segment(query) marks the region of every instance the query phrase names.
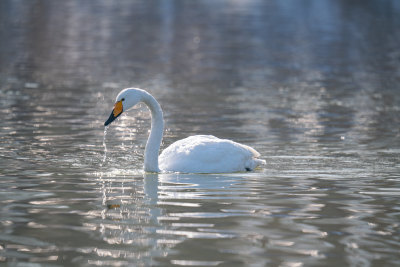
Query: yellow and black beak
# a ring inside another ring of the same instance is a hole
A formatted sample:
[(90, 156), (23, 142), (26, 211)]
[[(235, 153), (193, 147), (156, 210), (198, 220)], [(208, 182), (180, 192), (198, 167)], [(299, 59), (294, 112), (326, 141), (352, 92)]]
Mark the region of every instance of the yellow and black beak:
[(108, 125), (122, 114), (123, 110), (123, 107), (122, 100), (115, 103), (114, 108), (110, 116), (106, 122), (103, 124), (106, 126)]

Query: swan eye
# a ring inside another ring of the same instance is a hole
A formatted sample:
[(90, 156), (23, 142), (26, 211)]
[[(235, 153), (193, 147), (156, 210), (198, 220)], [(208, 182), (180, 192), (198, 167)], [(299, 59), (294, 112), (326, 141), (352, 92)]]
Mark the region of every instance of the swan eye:
[(124, 101), (125, 99), (126, 98), (122, 98), (121, 101)]

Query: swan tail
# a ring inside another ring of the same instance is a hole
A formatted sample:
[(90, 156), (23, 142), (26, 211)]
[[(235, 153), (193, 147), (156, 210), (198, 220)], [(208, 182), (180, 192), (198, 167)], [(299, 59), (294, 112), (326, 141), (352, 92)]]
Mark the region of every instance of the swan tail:
[(266, 161), (262, 159), (254, 158), (252, 158), (252, 159), (248, 161), (245, 167), (246, 172), (247, 171), (251, 171), (258, 167), (258, 166), (266, 164)]

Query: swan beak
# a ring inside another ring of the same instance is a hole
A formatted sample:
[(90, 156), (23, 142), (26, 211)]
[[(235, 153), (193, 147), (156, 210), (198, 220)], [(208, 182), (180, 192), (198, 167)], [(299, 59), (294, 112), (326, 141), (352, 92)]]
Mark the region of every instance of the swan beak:
[(118, 101), (114, 106), (114, 108), (108, 119), (104, 124), (104, 126), (106, 126), (110, 124), (112, 122), (122, 114), (123, 110), (122, 100), (120, 101)]

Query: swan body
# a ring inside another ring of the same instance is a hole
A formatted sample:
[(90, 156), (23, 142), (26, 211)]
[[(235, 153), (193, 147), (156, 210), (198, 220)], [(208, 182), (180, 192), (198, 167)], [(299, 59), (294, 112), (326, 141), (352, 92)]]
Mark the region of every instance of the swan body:
[(166, 148), (159, 157), (159, 165), (161, 170), (188, 173), (226, 173), (252, 170), (263, 161), (255, 158), (261, 155), (253, 148), (225, 139), (220, 139), (211, 135), (195, 135), (175, 142)]
[(159, 155), (159, 152), (163, 134), (164, 124), (162, 110), (159, 104), (154, 97), (144, 90), (136, 88), (129, 88), (121, 91), (116, 98), (116, 102), (114, 109), (109, 118), (105, 123), (106, 126), (127, 110), (140, 102), (144, 102), (150, 109), (152, 117), (151, 129), (149, 137), (146, 144), (144, 160), (144, 170), (147, 172), (161, 172), (202, 173), (227, 173), (253, 170), (258, 166), (266, 162), (261, 159), (257, 159), (260, 155), (256, 150), (248, 146), (225, 139), (220, 139), (214, 136), (208, 135), (196, 135), (177, 141), (169, 146)]

